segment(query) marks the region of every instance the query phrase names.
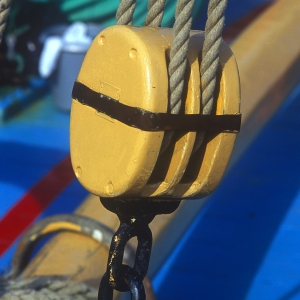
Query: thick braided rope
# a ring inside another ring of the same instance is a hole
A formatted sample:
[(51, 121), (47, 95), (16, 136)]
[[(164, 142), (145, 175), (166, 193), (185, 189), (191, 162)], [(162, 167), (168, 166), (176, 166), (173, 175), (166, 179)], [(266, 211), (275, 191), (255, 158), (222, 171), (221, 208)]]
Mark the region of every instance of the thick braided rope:
[(145, 26), (158, 27), (160, 27), (164, 14), (164, 9), (166, 2), (166, 0), (149, 0), (148, 5), (148, 12), (146, 17)]
[(117, 24), (120, 25), (132, 25), (133, 15), (136, 5), (136, 1), (134, 0), (120, 0), (120, 4), (117, 11), (116, 16)]
[(57, 279), (49, 277), (34, 277), (32, 278), (15, 280), (13, 281), (0, 281), (0, 299), (4, 300), (47, 300), (97, 300), (98, 294), (96, 290), (82, 283), (62, 279)]
[(9, 12), (11, 4), (11, 0), (0, 0), (0, 44), (2, 39), (2, 38), (5, 27)]
[[(216, 74), (219, 63), (219, 50), (222, 39), (222, 31), (224, 24), (225, 18), (224, 14), (227, 4), (227, 0), (210, 0), (208, 8), (208, 18), (206, 23), (205, 32), (205, 38), (202, 53), (202, 60), (200, 69), (201, 77), (201, 88), (202, 92), (201, 107), (201, 114), (210, 114), (212, 110), (214, 97), (214, 92), (216, 84)], [(204, 136), (205, 132), (198, 132), (193, 150), (193, 152), (197, 151), (202, 143)]]

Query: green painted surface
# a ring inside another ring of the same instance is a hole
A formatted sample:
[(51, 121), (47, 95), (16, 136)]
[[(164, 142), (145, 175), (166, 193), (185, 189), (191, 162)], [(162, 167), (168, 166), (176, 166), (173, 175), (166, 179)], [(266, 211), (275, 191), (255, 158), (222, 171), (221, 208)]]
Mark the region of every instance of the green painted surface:
[[(48, 3), (51, 5), (59, 5), (60, 11), (64, 13), (67, 19), (72, 22), (77, 21), (89, 21), (98, 22), (106, 26), (109, 26), (115, 24), (115, 15), (120, 2), (116, 0), (63, 0), (59, 1), (53, 0), (31, 0), (31, 2)], [(134, 25), (142, 26), (146, 17), (148, 1), (146, 0), (137, 0), (136, 9), (134, 15)], [(174, 22), (175, 9), (177, 1), (171, 0), (167, 0), (162, 26), (165, 27), (172, 27)], [(207, 0), (196, 0), (193, 12), (193, 19), (196, 19), (200, 12), (204, 3), (207, 3)]]

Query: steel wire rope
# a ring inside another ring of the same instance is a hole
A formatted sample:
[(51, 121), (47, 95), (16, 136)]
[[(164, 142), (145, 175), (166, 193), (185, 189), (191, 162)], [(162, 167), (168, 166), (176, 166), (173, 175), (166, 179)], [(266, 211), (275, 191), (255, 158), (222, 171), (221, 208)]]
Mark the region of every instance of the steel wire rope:
[(0, 0), (0, 44), (3, 36), (3, 34), (7, 20), (12, 1), (10, 0)]

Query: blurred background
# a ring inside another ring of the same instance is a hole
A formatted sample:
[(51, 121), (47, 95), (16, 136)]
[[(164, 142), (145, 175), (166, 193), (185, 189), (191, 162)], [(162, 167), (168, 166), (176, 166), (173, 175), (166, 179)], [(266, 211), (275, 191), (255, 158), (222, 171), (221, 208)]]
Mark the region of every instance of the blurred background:
[[(293, 0), (228, 0), (223, 37), (231, 46), (236, 56), (241, 76), (243, 122), (229, 168), (217, 190), (204, 201), (183, 201), (178, 211), (164, 220), (163, 226), (153, 223), (154, 243), (149, 274), (157, 299), (300, 299), (300, 217), (300, 140), (299, 136), (300, 124), (300, 2)], [(115, 16), (119, 0), (14, 0), (0, 48), (0, 196), (0, 274), (4, 275), (10, 270), (13, 255), (19, 238), (31, 224), (48, 216), (82, 210), (82, 206), (89, 201), (100, 207), (99, 200), (89, 194), (77, 181), (71, 167), (69, 153), (69, 126), (72, 86), (90, 42), (103, 28), (115, 24)], [(204, 31), (207, 15), (208, 0), (195, 0), (192, 29)], [(173, 27), (176, 1), (167, 0), (162, 27)], [(138, 0), (133, 25), (143, 26), (147, 11), (147, 0)], [(102, 210), (98, 213), (100, 221), (109, 224), (114, 216)], [(71, 42), (64, 42), (58, 47), (46, 45), (53, 36), (62, 42), (67, 40), (70, 35)], [(77, 274), (73, 280), (90, 282)], [(73, 37), (74, 28), (85, 34)]]

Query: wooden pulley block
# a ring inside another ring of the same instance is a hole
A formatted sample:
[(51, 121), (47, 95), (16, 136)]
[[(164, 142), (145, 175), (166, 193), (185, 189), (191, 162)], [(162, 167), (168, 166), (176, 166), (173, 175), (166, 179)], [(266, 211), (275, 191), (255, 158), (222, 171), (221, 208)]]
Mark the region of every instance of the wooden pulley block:
[[(94, 39), (86, 55), (73, 89), (70, 128), (70, 141), (72, 165), (76, 175), (82, 185), (90, 192), (101, 197), (139, 196), (146, 184), (156, 163), (164, 133), (163, 131), (146, 131), (129, 126), (103, 112), (96, 106), (102, 104), (104, 109), (111, 108), (115, 113), (123, 115), (124, 111), (129, 108), (126, 122), (130, 123), (131, 119), (142, 116), (144, 110), (156, 113), (166, 113), (168, 105), (168, 78), (166, 52), (169, 48), (169, 43), (159, 31), (160, 29), (148, 27), (135, 27), (116, 25), (105, 29)], [(103, 99), (107, 102), (99, 102)]]

